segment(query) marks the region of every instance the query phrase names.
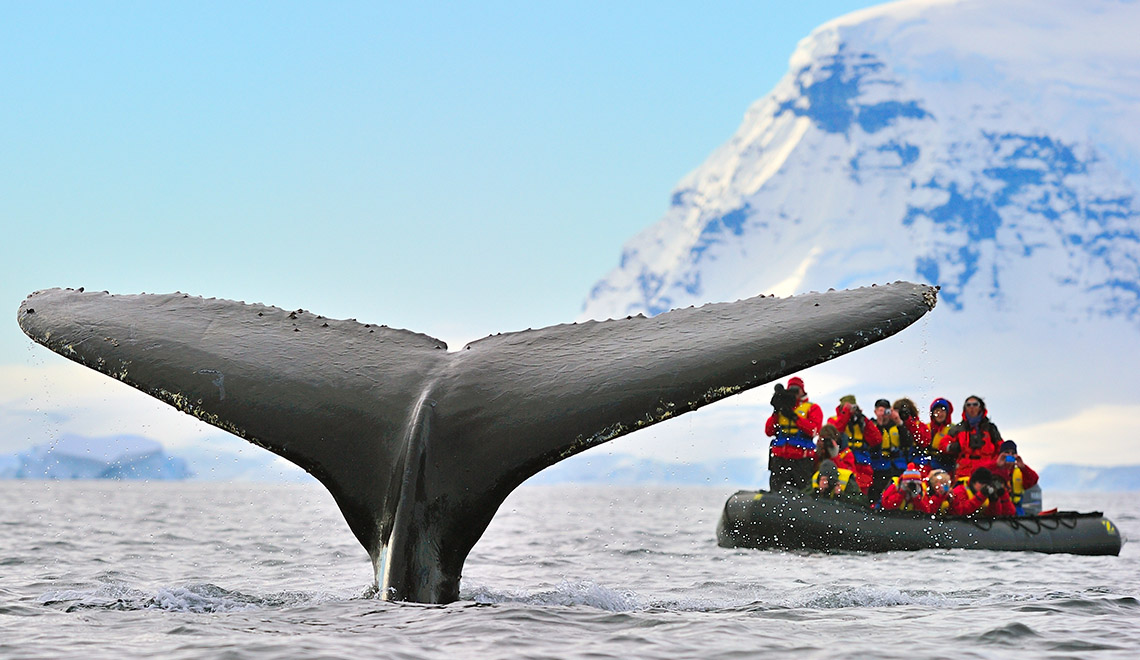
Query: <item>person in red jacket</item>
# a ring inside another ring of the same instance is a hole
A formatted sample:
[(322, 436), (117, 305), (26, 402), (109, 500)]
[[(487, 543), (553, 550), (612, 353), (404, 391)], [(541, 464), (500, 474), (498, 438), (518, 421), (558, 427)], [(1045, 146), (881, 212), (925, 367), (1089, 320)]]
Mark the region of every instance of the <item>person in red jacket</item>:
[(980, 467), (991, 467), (1002, 441), (1000, 433), (989, 417), (984, 401), (979, 396), (970, 396), (965, 401), (962, 420), (951, 431), (953, 439), (948, 446), (948, 453), (955, 456), (957, 462), (955, 476), (956, 481), (968, 481), (973, 472)]
[(926, 485), (920, 470), (914, 463), (910, 463), (905, 471), (898, 477), (893, 479), (883, 492), (879, 506), (879, 510), (921, 510), (921, 502), (927, 497)]
[(1022, 499), (1025, 492), (1033, 487), (1038, 483), (1039, 475), (1031, 468), (1024, 463), (1018, 452), (1016, 444), (1010, 440), (1005, 440), (999, 448), (999, 452), (991, 469), (995, 476), (1004, 483), (1017, 515), (1025, 515), (1026, 512), (1022, 506)]
[(848, 446), (854, 458), (856, 480), (863, 493), (869, 493), (873, 478), (872, 455), (878, 453), (882, 437), (880, 431), (873, 421), (865, 417), (853, 395), (844, 395), (836, 409), (836, 415), (827, 421), (848, 438)]
[(951, 487), (953, 486), (953, 480), (951, 476), (946, 470), (935, 469), (930, 472), (927, 478), (926, 496), (917, 503), (916, 508), (920, 511), (930, 514), (944, 514), (948, 512), (950, 504)]
[(1002, 481), (996, 478), (988, 468), (979, 467), (972, 472), (968, 483), (960, 483), (951, 492), (948, 512), (953, 515), (967, 515), (978, 514), (985, 517), (1006, 516), (1017, 514)]
[(807, 488), (815, 471), (816, 447), (814, 437), (822, 425), (823, 417), (821, 407), (810, 402), (801, 377), (789, 378), (787, 388), (777, 383), (771, 402), (775, 412), (766, 420), (765, 433), (772, 438), (769, 451), (770, 490), (775, 491), (784, 488), (791, 488), (801, 491)]
[(930, 422), (928, 426), (931, 436), (931, 447), (934, 453), (932, 458), (931, 465), (933, 469), (941, 469), (953, 474), (955, 465), (954, 457), (947, 453), (947, 448), (953, 437), (950, 432), (954, 425), (952, 417), (954, 408), (952, 404), (947, 398), (939, 397), (930, 404)]

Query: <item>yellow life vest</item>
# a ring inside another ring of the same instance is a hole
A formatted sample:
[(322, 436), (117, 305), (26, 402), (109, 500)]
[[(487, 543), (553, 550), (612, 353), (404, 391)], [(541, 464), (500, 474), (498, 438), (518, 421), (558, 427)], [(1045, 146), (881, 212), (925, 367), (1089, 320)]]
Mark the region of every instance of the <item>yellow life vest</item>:
[[(789, 418), (780, 413), (777, 416), (778, 435), (793, 436), (802, 433), (794, 418)], [(796, 406), (794, 411), (798, 417), (807, 417), (813, 404), (809, 401), (805, 400)]]
[(862, 425), (849, 421), (845, 431), (849, 439), (849, 447), (856, 450), (860, 450), (865, 448), (865, 440)]
[(1011, 491), (1010, 493), (1012, 502), (1016, 507), (1020, 502), (1024, 492), (1022, 472), (1020, 468), (1015, 466), (1012, 471), (1011, 476)]
[[(842, 468), (838, 468), (840, 492), (844, 491), (853, 475), (853, 471)], [(812, 478), (812, 488), (818, 490), (819, 486), (819, 473), (817, 470)]]
[(886, 428), (880, 429), (882, 436), (881, 451), (883, 457), (889, 457), (896, 453), (901, 449), (902, 445), (900, 430), (900, 426), (896, 425)]
[(943, 451), (940, 448), (943, 439), (949, 435), (949, 431), (953, 426), (953, 424), (947, 423), (940, 429), (932, 434), (931, 443), (931, 447), (939, 451)]

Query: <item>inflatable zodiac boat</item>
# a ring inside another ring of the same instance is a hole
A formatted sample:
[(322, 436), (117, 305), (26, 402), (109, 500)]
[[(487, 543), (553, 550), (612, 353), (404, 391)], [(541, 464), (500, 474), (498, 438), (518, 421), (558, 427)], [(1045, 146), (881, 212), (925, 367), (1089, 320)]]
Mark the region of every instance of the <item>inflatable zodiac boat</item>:
[(722, 547), (767, 548), (855, 551), (917, 550), (931, 548), (955, 548), (1091, 555), (1119, 555), (1123, 541), (1117, 527), (1100, 512), (1059, 512), (1048, 515), (983, 519), (957, 516), (938, 516), (906, 511), (875, 512), (849, 503), (815, 498), (794, 492), (739, 491), (728, 499), (717, 527), (718, 545)]

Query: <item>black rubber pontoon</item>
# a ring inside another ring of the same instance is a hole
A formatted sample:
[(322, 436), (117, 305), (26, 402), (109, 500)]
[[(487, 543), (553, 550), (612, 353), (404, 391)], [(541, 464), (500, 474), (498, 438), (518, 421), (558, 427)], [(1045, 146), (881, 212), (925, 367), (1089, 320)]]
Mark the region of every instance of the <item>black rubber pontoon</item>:
[(953, 516), (937, 516), (905, 511), (875, 512), (850, 503), (819, 499), (793, 492), (739, 491), (728, 499), (717, 527), (717, 540), (720, 547), (769, 548), (882, 552), (893, 550), (915, 550), (931, 548), (954, 548), (1092, 555), (1118, 555), (1123, 544), (1118, 528), (1100, 512), (1059, 512), (1051, 515), (987, 519)]

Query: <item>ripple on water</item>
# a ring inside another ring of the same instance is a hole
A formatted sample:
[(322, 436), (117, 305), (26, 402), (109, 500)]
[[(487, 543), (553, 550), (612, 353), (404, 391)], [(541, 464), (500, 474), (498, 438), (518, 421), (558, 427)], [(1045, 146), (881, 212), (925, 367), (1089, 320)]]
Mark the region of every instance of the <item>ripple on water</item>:
[[(715, 489), (523, 488), (503, 510), (508, 514), (475, 546), (465, 568), (460, 603), (440, 607), (391, 603), (370, 599), (371, 566), (325, 490), (220, 485), (55, 484), (39, 504), (28, 502), (39, 486), (25, 484), (6, 492), (22, 503), (27, 524), (16, 534), (0, 534), (0, 557), (8, 559), (0, 583), (0, 658), (167, 658), (376, 657), (453, 660), (461, 657), (658, 658), (771, 658), (778, 660), (841, 655), (867, 660), (913, 657), (1128, 657), (1127, 648), (1139, 648), (1140, 547), (1126, 546), (1119, 559), (961, 551), (833, 555), (803, 552), (737, 551), (716, 547), (712, 512), (728, 494)], [(73, 536), (58, 537), (59, 527), (35, 526), (35, 520), (73, 518)], [(115, 536), (98, 536), (83, 531), (111, 527)], [(148, 506), (154, 500), (167, 501), (162, 516)]]
[(963, 643), (976, 644), (980, 642), (1001, 646), (1008, 646), (1013, 647), (1022, 646), (1028, 639), (1040, 637), (1038, 633), (1027, 625), (1019, 622), (1012, 622), (985, 631), (981, 633), (973, 633), (966, 635), (961, 635), (955, 638)]
[(500, 591), (482, 587), (476, 587), (467, 593), (461, 594), (461, 598), (483, 604), (510, 603), (523, 603), (550, 606), (584, 606), (614, 612), (621, 612), (642, 609), (646, 606), (637, 595), (630, 591), (619, 591), (588, 581), (574, 581), (564, 580), (553, 588), (541, 592), (517, 591)]
[(207, 583), (173, 587), (164, 587), (151, 592), (130, 587), (123, 584), (105, 584), (91, 590), (65, 590), (44, 594), (38, 601), (44, 606), (62, 609), (67, 612), (86, 610), (113, 610), (117, 611), (162, 610), (177, 612), (210, 613), (242, 611), (259, 609), (289, 607), (312, 602), (328, 600), (327, 596), (301, 592), (282, 592), (266, 595), (252, 595)]

